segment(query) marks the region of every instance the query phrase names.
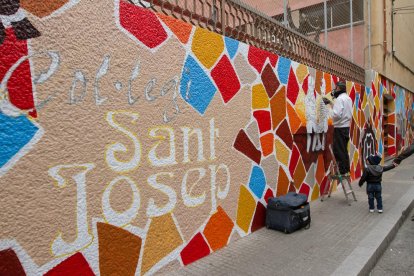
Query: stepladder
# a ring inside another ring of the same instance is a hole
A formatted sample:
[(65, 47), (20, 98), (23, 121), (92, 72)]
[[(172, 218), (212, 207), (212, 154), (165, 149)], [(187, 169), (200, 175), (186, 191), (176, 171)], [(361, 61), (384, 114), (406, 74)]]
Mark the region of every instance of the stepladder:
[(328, 177), (328, 181), (323, 189), (321, 197), (321, 201), (324, 201), (326, 196), (330, 197), (335, 183), (337, 187), (341, 186), (345, 196), (347, 204), (351, 205), (352, 200), (350, 198), (351, 194), (354, 201), (357, 201), (355, 194), (352, 188), (350, 174), (340, 174), (337, 162), (330, 146), (330, 150), (332, 158), (332, 163), (330, 167), (330, 173)]

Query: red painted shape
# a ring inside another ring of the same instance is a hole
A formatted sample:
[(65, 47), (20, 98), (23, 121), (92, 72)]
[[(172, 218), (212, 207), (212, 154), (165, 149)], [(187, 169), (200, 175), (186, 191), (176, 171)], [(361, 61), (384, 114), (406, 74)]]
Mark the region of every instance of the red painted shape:
[(82, 253), (78, 252), (65, 260), (56, 266), (46, 273), (45, 276), (56, 276), (63, 275), (84, 276), (95, 275), (86, 260), (82, 254)]
[(266, 202), (267, 204), (269, 199), (269, 198), (274, 197), (274, 194), (272, 190), (270, 189), (268, 189), (265, 194), (264, 197), (264, 198)]
[(356, 93), (355, 95), (355, 90), (354, 85), (351, 89), (349, 96), (352, 100), (353, 105), (355, 103)]
[(299, 93), (299, 88), (297, 80), (295, 75), (292, 69), (291, 68), (289, 75), (287, 89), (287, 97), (291, 102), (291, 103), (295, 104)]
[(373, 82), (371, 86), (373, 95), (374, 99), (377, 93), (374, 83)]
[(13, 249), (10, 248), (5, 250), (0, 251), (0, 275), (14, 275), (18, 276), (22, 275), (26, 275), (26, 274), (22, 265), (18, 257)]
[[(305, 96), (308, 92), (308, 85), (309, 75), (307, 75), (304, 80), (302, 86), (303, 92), (304, 90)], [(311, 90), (310, 92), (312, 92)], [(315, 96), (316, 98), (316, 95)]]
[(261, 153), (255, 146), (243, 129), (241, 129), (238, 134), (233, 145), (235, 149), (239, 151), (258, 164), (260, 164), (261, 158)]
[(276, 132), (276, 135), (280, 137), (285, 143), (288, 148), (291, 149), (293, 144), (293, 138), (291, 132), (291, 131), (287, 122), (286, 119), (280, 124)]
[[(33, 95), (31, 74), (29, 61), (25, 59), (14, 71), (8, 81), (7, 86), (10, 102), (16, 107), (22, 110), (29, 110), (34, 108), (34, 102)], [(27, 41), (25, 40), (18, 40), (12, 28), (8, 28), (6, 31), (6, 39), (0, 46), (0, 81), (2, 81), (9, 69), (21, 58), (28, 54)]]
[(295, 169), (299, 160), (300, 154), (300, 153), (295, 144), (293, 147), (293, 148), (290, 160), (289, 169), (291, 175), (293, 176), (295, 171)]
[(362, 173), (361, 166), (360, 162), (358, 162), (355, 170), (355, 177), (356, 179), (360, 178)]
[(309, 198), (310, 189), (309, 185), (305, 183), (303, 183), (300, 188), (299, 191), (299, 193), (306, 194)]
[(217, 86), (224, 102), (226, 103), (230, 101), (240, 90), (241, 85), (236, 73), (228, 57), (225, 54), (220, 60), (214, 69), (212, 70), (211, 75)]
[(270, 112), (268, 111), (262, 110), (258, 110), (254, 112), (253, 111), (253, 115), (257, 121), (259, 128), (260, 133), (266, 132), (267, 131), (271, 129), (271, 119)]
[(274, 68), (278, 59), (278, 56), (269, 52), (263, 50), (253, 46), (250, 46), (249, 49), (248, 56), (248, 60), (251, 66), (252, 65), (260, 74), (262, 70), (265, 62), (268, 57), (269, 61)]
[(394, 146), (390, 146), (392, 147), (388, 147), (388, 155), (390, 155), (390, 156), (395, 154), (396, 152), (396, 147)]
[(257, 205), (251, 228), (251, 232), (254, 232), (265, 226), (266, 208), (261, 202), (258, 202)]
[[(329, 188), (330, 182), (328, 182), (328, 180), (327, 176), (325, 176), (322, 181), (320, 185), (320, 195), (322, 195), (325, 190), (327, 194), (329, 192)], [(325, 186), (329, 185), (328, 186), (328, 187)]]
[(139, 7), (121, 0), (120, 3), (119, 10), (120, 24), (135, 37), (145, 45), (150, 48), (153, 48), (159, 45), (167, 39), (167, 34), (157, 17), (154, 13), (144, 8)]
[(202, 233), (197, 233), (193, 238), (182, 251), (180, 254), (184, 265), (187, 265), (210, 254), (210, 249), (204, 238), (201, 234)]

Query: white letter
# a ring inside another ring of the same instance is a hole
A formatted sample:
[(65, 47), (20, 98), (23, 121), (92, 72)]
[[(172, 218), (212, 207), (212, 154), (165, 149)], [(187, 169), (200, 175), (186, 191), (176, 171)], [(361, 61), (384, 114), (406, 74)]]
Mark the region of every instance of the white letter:
[[(160, 139), (162, 141), (158, 141), (151, 149), (148, 155), (149, 160), (152, 165), (155, 166), (164, 166), (177, 164), (176, 160), (175, 151), (175, 138), (173, 129), (169, 127), (158, 127), (150, 130), (150, 132), (149, 136), (151, 137)], [(157, 157), (156, 150), (160, 143), (164, 140), (166, 140), (166, 137), (162, 135), (156, 135), (156, 134), (158, 130), (164, 130), (169, 134), (169, 138), (170, 152), (169, 156), (161, 158)]]
[[(201, 195), (197, 197), (195, 197), (191, 196), (192, 190), (205, 175), (206, 174), (206, 170), (202, 168), (194, 168), (196, 169), (191, 169), (186, 172), (183, 178), (182, 182), (181, 193), (184, 203), (187, 207), (195, 207), (199, 205), (203, 204), (206, 198), (206, 194), (205, 192)], [(187, 190), (187, 181), (188, 175), (193, 171), (198, 171), (199, 176), (197, 181), (194, 182), (189, 191), (188, 193)]]
[(115, 157), (115, 152), (127, 152), (127, 149), (125, 145), (119, 142), (111, 144), (107, 149), (105, 158), (108, 165), (111, 169), (117, 172), (125, 172), (131, 170), (135, 168), (139, 165), (141, 157), (141, 145), (137, 137), (127, 130), (119, 125), (114, 119), (114, 114), (123, 114), (131, 117), (131, 122), (135, 122), (138, 118), (139, 114), (125, 111), (121, 111), (119, 112), (108, 112), (106, 119), (111, 126), (115, 129), (123, 133), (131, 139), (134, 145), (134, 154), (130, 161), (126, 162), (120, 161)]
[(75, 241), (69, 243), (63, 240), (62, 232), (59, 232), (58, 236), (52, 243), (51, 249), (54, 256), (58, 257), (70, 254), (88, 246), (92, 242), (93, 238), (89, 233), (88, 229), (87, 212), (86, 189), (85, 191), (86, 181), (86, 175), (88, 171), (92, 170), (96, 165), (88, 163), (86, 164), (60, 165), (50, 168), (48, 172), (53, 179), (57, 181), (58, 187), (62, 188), (66, 186), (66, 181), (60, 174), (60, 169), (73, 168), (80, 168), (84, 170), (82, 171), (72, 176), (72, 177), (76, 184), (77, 188), (77, 226), (76, 230), (77, 234)]
[[(117, 226), (122, 227), (130, 223), (136, 216), (140, 207), (140, 196), (138, 188), (133, 180), (126, 176), (118, 176), (110, 182), (110, 183), (103, 193), (102, 202), (103, 216), (104, 214), (105, 220), (109, 223)], [(111, 207), (110, 200), (110, 194), (113, 188), (120, 181), (124, 179), (131, 189), (132, 193), (133, 201), (129, 209), (121, 213), (117, 212)]]
[(203, 154), (203, 142), (202, 133), (201, 129), (195, 129), (191, 130), (191, 129), (186, 127), (182, 127), (183, 135), (184, 135), (183, 140), (183, 144), (184, 158), (183, 162), (186, 163), (190, 162), (189, 155), (189, 140), (192, 135), (195, 134), (197, 135), (198, 143), (198, 161), (203, 161), (205, 160)]
[(157, 177), (162, 175), (166, 175), (170, 177), (171, 178), (174, 176), (173, 173), (167, 172), (162, 172), (157, 174), (149, 176), (147, 181), (150, 186), (160, 191), (166, 195), (167, 195), (169, 200), (167, 204), (160, 208), (155, 205), (155, 202), (153, 198), (149, 198), (149, 204), (147, 208), (146, 215), (149, 217), (154, 217), (161, 216), (170, 212), (173, 210), (176, 204), (177, 198), (175, 191), (172, 188), (165, 185), (157, 182)]

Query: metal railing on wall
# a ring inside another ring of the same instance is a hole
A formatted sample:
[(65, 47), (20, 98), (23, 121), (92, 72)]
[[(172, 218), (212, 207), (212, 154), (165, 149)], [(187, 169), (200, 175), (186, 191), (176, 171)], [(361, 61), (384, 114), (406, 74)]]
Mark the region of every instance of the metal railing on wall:
[(140, 5), (189, 23), (235, 39), (268, 51), (281, 55), (319, 70), (331, 73), (341, 78), (354, 81), (361, 83), (365, 83), (365, 69), (347, 59), (338, 55), (319, 44), (311, 40), (304, 35), (298, 32), (285, 27), (278, 21), (260, 12), (237, 0), (151, 0), (147, 1), (137, 0), (128, 0), (132, 3)]

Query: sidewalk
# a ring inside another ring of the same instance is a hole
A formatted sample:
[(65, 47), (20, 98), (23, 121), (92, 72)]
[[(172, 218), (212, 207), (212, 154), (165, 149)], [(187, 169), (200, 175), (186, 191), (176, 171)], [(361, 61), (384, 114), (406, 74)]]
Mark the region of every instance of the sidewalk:
[(356, 194), (358, 202), (352, 202), (352, 206), (347, 205), (342, 191), (337, 191), (323, 201), (318, 200), (311, 202), (311, 212), (312, 222), (309, 230), (300, 230), (291, 234), (287, 234), (263, 228), (192, 264), (178, 271), (174, 275), (342, 275), (367, 275), (390, 242), (407, 215), (414, 206), (414, 157), (410, 157), (402, 162), (401, 166), (383, 174), (383, 195), (384, 214), (368, 213), (367, 196), (365, 192), (366, 183), (362, 188), (358, 187), (357, 182), (353, 182), (352, 186)]

